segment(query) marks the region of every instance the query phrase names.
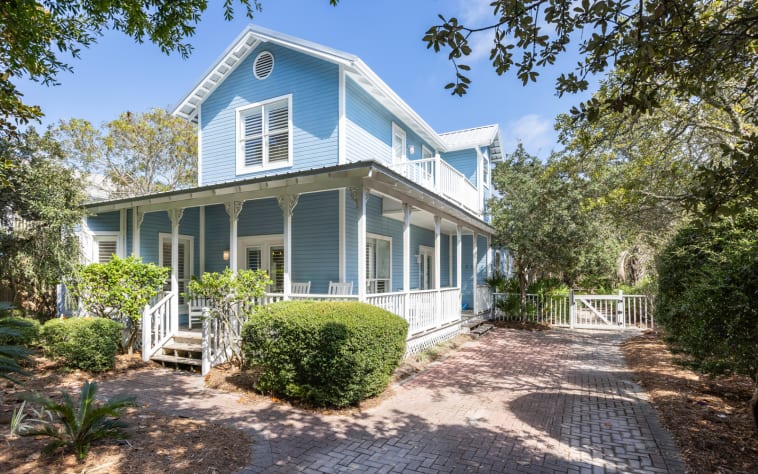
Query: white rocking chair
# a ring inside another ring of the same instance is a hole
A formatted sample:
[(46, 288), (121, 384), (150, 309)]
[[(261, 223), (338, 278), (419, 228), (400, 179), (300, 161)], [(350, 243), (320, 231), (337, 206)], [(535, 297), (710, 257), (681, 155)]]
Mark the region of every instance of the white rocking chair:
[(291, 294), (309, 294), (310, 290), (311, 282), (310, 281), (306, 282), (291, 282)]
[(351, 295), (353, 288), (353, 282), (334, 282), (330, 281), (329, 284), (328, 295)]

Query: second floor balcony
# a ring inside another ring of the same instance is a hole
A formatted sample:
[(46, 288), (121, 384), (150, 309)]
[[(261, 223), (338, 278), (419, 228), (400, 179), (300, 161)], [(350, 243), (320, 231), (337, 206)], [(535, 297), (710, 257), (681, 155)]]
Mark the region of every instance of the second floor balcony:
[(482, 217), (483, 209), (483, 199), (479, 189), (459, 171), (439, 157), (405, 161), (390, 165), (391, 169), (410, 180), (458, 204), (478, 217)]

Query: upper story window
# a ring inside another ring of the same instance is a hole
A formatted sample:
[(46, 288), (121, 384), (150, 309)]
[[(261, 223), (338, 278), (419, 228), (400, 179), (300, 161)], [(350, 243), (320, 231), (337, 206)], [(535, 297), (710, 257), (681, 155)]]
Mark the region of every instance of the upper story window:
[(241, 174), (263, 170), (288, 166), (292, 165), (292, 132), (291, 109), (291, 95), (237, 108), (237, 174)]
[(404, 130), (393, 122), (392, 127), (392, 163), (398, 163), (406, 161), (406, 134)]
[(490, 181), (489, 183), (490, 177), (489, 178), (490, 173), (490, 164), (489, 160), (485, 155), (482, 160), (482, 180), (483, 184), (485, 187), (489, 187)]
[(429, 159), (434, 158), (434, 156), (431, 150), (425, 146), (423, 144), (422, 146), (422, 159)]

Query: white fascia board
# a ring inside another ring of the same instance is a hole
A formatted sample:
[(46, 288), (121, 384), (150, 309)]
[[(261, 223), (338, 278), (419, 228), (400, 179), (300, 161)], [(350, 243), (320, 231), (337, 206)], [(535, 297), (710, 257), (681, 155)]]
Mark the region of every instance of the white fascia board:
[(442, 140), (437, 132), (427, 123), (404, 101), (368, 66), (362, 60), (358, 59), (354, 63), (354, 68), (356, 72), (364, 77), (378, 90), (391, 101), (399, 113), (400, 118), (405, 120), (409, 126), (418, 130), (420, 135), (429, 139), (431, 145), (438, 150), (443, 152), (448, 151), (447, 145)]

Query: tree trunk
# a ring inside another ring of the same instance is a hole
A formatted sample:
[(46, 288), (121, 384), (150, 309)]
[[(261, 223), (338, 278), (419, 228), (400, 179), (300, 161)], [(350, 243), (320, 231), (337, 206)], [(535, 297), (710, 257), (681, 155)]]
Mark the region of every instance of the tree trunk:
[(750, 413), (752, 414), (755, 428), (758, 432), (758, 374), (757, 372), (754, 381), (754, 390), (753, 395), (749, 403)]

